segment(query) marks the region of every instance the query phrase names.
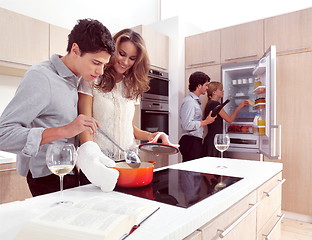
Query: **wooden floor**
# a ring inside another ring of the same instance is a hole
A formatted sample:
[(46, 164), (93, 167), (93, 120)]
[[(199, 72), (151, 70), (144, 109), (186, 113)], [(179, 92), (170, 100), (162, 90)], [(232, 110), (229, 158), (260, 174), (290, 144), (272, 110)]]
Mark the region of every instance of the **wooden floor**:
[(282, 228), (281, 239), (282, 240), (312, 240), (312, 224), (289, 219), (284, 218), (282, 221), (281, 230)]

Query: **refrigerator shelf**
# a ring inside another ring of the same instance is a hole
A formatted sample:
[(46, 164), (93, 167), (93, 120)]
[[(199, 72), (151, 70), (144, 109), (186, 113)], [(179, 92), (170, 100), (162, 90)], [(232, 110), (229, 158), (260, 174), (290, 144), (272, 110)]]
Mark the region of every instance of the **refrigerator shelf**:
[(262, 94), (264, 94), (266, 91), (266, 87), (264, 86), (259, 86), (255, 89), (254, 89), (253, 93), (257, 95)]
[(265, 105), (267, 104), (263, 103), (258, 103), (254, 105), (253, 104), (253, 109), (260, 109), (265, 108)]

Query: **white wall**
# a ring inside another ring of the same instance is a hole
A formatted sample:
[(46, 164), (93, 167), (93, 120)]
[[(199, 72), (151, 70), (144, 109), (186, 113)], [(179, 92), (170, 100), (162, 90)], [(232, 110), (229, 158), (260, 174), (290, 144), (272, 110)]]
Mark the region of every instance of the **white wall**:
[(0, 75), (0, 116), (7, 105), (11, 100), (15, 94), (15, 92), (20, 82), (21, 78), (19, 77), (10, 76)]
[(159, 0), (116, 0), (118, 1), (110, 0), (0, 0), (0, 7), (31, 17), (65, 28), (70, 29), (76, 24), (77, 19), (88, 18), (93, 18), (100, 21), (113, 33), (127, 27), (130, 27), (142, 24), (146, 25), (155, 22), (159, 20)]
[[(182, 101), (185, 95), (185, 86), (184, 82), (185, 68), (185, 50), (185, 41), (184, 39), (186, 35), (192, 35), (201, 32), (201, 29), (199, 29), (195, 26), (184, 22), (178, 17), (174, 17), (169, 19), (167, 19), (147, 26), (159, 32), (163, 33), (169, 37), (169, 78), (170, 82), (169, 89), (169, 97), (170, 95), (169, 104), (170, 119), (169, 122), (169, 138), (172, 143), (178, 143), (180, 136), (180, 131), (179, 108)], [(176, 154), (169, 157), (169, 164), (173, 164), (179, 162), (181, 162), (181, 158), (180, 154)]]

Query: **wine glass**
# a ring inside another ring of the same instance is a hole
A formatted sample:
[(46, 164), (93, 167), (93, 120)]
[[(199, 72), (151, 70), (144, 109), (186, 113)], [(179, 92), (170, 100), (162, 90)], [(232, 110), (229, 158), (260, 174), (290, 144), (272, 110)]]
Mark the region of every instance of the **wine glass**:
[(60, 178), (60, 189), (61, 201), (56, 203), (57, 204), (72, 203), (69, 201), (63, 201), (63, 176), (72, 171), (76, 163), (77, 157), (77, 152), (75, 147), (73, 144), (63, 143), (52, 143), (54, 144), (50, 144), (47, 150), (46, 158), (46, 162), (48, 167), (51, 172), (59, 176)]
[(227, 150), (229, 147), (230, 143), (230, 139), (228, 134), (216, 134), (214, 138), (214, 144), (216, 149), (221, 152), (221, 158), (223, 158), (223, 152)]
[[(223, 152), (227, 150), (229, 147), (230, 143), (230, 139), (228, 134), (216, 134), (214, 138), (214, 144), (216, 149), (221, 152), (221, 160), (223, 157)], [(223, 183), (223, 177), (221, 174), (221, 181), (216, 186), (217, 189), (221, 189), (225, 187), (226, 185), (227, 184)], [(224, 169), (228, 167), (224, 166), (217, 166), (217, 168), (219, 168)]]

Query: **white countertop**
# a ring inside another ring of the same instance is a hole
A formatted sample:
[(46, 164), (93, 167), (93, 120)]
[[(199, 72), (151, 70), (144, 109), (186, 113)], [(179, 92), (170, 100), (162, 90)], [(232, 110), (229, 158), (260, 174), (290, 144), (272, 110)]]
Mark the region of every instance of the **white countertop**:
[(9, 163), (16, 162), (16, 154), (11, 153), (3, 151), (0, 151), (0, 164), (4, 164)]
[[(179, 240), (184, 238), (240, 200), (272, 177), (282, 171), (282, 163), (275, 163), (229, 159), (211, 158), (207, 157), (191, 161), (169, 166), (171, 168), (196, 171), (201, 172), (240, 177), (245, 178), (238, 182), (207, 198), (188, 208), (177, 207), (152, 201), (160, 206), (160, 210), (147, 220), (135, 231), (126, 240), (144, 240), (149, 239), (158, 240)], [(24, 223), (44, 210), (50, 207), (52, 203), (56, 202), (59, 196), (58, 192), (24, 200), (0, 205), (0, 233), (1, 239), (9, 240), (13, 239)], [(136, 197), (117, 192), (104, 193), (98, 188), (92, 185), (87, 185), (64, 191), (64, 197), (69, 200), (76, 201), (95, 196), (110, 197), (117, 197), (125, 199), (132, 199), (144, 203), (151, 202), (151, 200)], [(224, 169), (219, 168), (220, 164), (228, 167)]]

